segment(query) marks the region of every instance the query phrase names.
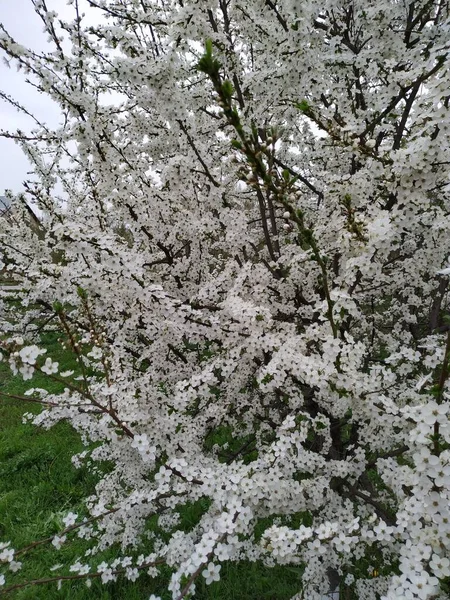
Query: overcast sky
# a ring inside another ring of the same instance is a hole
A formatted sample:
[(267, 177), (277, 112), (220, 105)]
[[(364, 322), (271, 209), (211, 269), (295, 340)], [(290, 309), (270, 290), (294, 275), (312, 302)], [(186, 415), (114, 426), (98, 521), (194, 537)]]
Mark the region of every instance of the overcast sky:
[[(42, 51), (49, 48), (47, 41), (47, 35), (43, 31), (43, 24), (34, 11), (31, 0), (0, 0), (0, 21), (17, 42), (34, 50)], [(0, 50), (0, 89), (16, 99), (24, 105), (42, 121), (52, 126), (58, 125), (59, 110), (49, 97), (38, 93), (30, 86), (25, 83), (23, 71), (18, 72), (13, 65), (9, 69), (3, 62), (4, 53)], [(26, 179), (31, 167), (21, 150), (12, 140), (5, 139), (0, 137), (0, 196), (7, 188), (16, 193), (22, 191), (22, 182)], [(28, 131), (32, 126), (32, 121), (7, 103), (0, 99), (0, 129), (13, 131), (19, 128), (24, 131)], [(47, 0), (47, 6), (57, 12), (64, 20), (70, 20), (74, 12), (73, 7), (68, 6), (66, 0)], [(83, 5), (87, 14), (95, 12)]]

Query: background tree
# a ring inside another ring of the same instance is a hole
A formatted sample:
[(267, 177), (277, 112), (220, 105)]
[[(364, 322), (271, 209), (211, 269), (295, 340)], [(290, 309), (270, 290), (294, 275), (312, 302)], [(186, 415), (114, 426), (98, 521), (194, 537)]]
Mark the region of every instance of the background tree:
[[(329, 574), (336, 572), (356, 598), (446, 598), (449, 590), (450, 498), (448, 371), (450, 340), (446, 325), (448, 269), (441, 270), (449, 255), (449, 9), (447, 1), (370, 1), (222, 0), (206, 3), (185, 0), (87, 0), (104, 18), (99, 26), (86, 28), (76, 0), (73, 23), (61, 22), (42, 0), (32, 0), (55, 48), (41, 55), (22, 46), (2, 29), (0, 47), (61, 109), (61, 127), (53, 132), (40, 122), (30, 136), (17, 136), (33, 164), (36, 178), (25, 190), (46, 214), (45, 235), (36, 235), (20, 220), (1, 234), (4, 255), (25, 275), (23, 305), (38, 306), (52, 326), (56, 323), (78, 359), (79, 372), (65, 377), (51, 359), (40, 356), (37, 338), (18, 338), (34, 314), (14, 314), (17, 323), (2, 344), (5, 358), (28, 379), (36, 369), (67, 382), (65, 393), (42, 397), (45, 407), (33, 421), (47, 427), (66, 419), (84, 436), (86, 450), (78, 460), (113, 464), (86, 502), (91, 514), (90, 533), (94, 550), (119, 542), (127, 564), (156, 575), (161, 564), (173, 569), (168, 587), (174, 600), (192, 596), (198, 576), (217, 581), (223, 560), (261, 560), (267, 565), (305, 565), (298, 597), (313, 600), (329, 588)], [(164, 532), (155, 529), (151, 553), (139, 562), (136, 557), (146, 520), (156, 513), (165, 513)], [(179, 527), (178, 506), (204, 499), (202, 515), (189, 531)], [(96, 575), (106, 581), (119, 575), (120, 569), (104, 564)], [(58, 181), (64, 187), (64, 205), (53, 190)], [(6, 562), (15, 560), (8, 547), (2, 554)], [(74, 570), (87, 577), (81, 562)]]

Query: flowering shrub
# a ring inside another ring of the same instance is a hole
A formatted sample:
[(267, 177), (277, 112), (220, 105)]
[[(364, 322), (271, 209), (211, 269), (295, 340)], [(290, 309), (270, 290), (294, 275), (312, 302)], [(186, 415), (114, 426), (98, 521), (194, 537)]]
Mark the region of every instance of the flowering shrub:
[[(34, 2), (54, 48), (42, 56), (24, 47), (2, 29), (0, 48), (61, 107), (61, 126), (53, 131), (39, 121), (31, 135), (15, 134), (34, 167), (35, 178), (24, 190), (45, 215), (38, 231), (19, 218), (0, 232), (3, 260), (12, 274), (23, 277), (22, 311), (13, 310), (11, 325), (2, 344), (2, 357), (31, 384), (35, 370), (65, 384), (63, 393), (29, 392), (44, 408), (33, 422), (45, 427), (66, 419), (81, 433), (87, 450), (73, 458), (76, 465), (113, 464), (86, 502), (89, 518), (68, 514), (65, 529), (49, 541), (59, 548), (75, 531), (92, 543), (87, 555), (69, 568), (76, 578), (113, 580), (122, 574), (134, 581), (144, 570), (154, 577), (172, 570), (168, 588), (173, 599), (193, 597), (197, 580), (218, 581), (224, 561), (260, 561), (267, 565), (304, 565), (297, 598), (316, 600), (329, 589), (333, 574), (360, 600), (448, 598), (450, 570), (450, 473), (448, 285), (450, 245), (449, 166), (450, 162), (449, 79), (450, 18), (447, 2), (262, 0), (197, 2), (190, 0), (87, 0), (102, 18), (98, 26), (87, 26), (75, 0), (73, 23), (60, 22), (43, 0)], [(37, 330), (56, 325), (78, 361), (78, 372), (60, 372), (56, 360), (42, 355)], [(111, 544), (121, 544), (123, 559), (90, 570), (91, 557)], [(190, 530), (180, 526), (179, 507), (201, 500), (204, 511)], [(8, 569), (18, 570), (18, 551), (5, 541), (1, 551), (4, 589), (8, 590)], [(139, 551), (146, 520), (160, 515), (146, 556)]]

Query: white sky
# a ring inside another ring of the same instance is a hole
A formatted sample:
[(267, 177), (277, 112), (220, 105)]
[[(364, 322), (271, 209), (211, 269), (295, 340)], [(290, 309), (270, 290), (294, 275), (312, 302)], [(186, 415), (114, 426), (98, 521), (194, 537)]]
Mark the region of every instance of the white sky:
[[(43, 23), (35, 13), (32, 5), (31, 0), (0, 0), (0, 21), (17, 42), (38, 51), (42, 51), (48, 49), (47, 36), (43, 31)], [(0, 89), (16, 99), (41, 120), (51, 126), (58, 125), (59, 110), (48, 96), (40, 94), (24, 81), (25, 75), (11, 64), (9, 69), (3, 62), (4, 53), (0, 50)], [(8, 189), (15, 193), (22, 191), (22, 182), (26, 179), (31, 167), (18, 145), (13, 140), (0, 138), (0, 196)], [(23, 131), (28, 131), (34, 123), (27, 116), (20, 113), (12, 106), (0, 99), (0, 129), (14, 131), (19, 128)], [(47, 0), (47, 7), (54, 10), (65, 20), (71, 20), (75, 9), (67, 4), (66, 0)], [(95, 12), (84, 4), (84, 0), (80, 0), (80, 8), (88, 14)]]

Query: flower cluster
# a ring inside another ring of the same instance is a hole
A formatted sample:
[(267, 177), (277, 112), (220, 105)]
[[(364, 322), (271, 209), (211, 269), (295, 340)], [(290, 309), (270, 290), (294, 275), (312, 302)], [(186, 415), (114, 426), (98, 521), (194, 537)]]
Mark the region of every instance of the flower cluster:
[(133, 439), (131, 443), (131, 447), (137, 449), (142, 458), (143, 462), (154, 462), (156, 455), (156, 446), (151, 445), (148, 438), (146, 434), (141, 434), (143, 435), (136, 434)]
[[(46, 350), (42, 349), (35, 345), (24, 346), (20, 349), (10, 354), (9, 363), (14, 375), (20, 373), (25, 381), (32, 379), (38, 357), (42, 354), (46, 352)], [(50, 365), (55, 366), (57, 371), (57, 363), (52, 364), (51, 359), (48, 358), (43, 368), (47, 370), (43, 372), (56, 372), (50, 369)]]

